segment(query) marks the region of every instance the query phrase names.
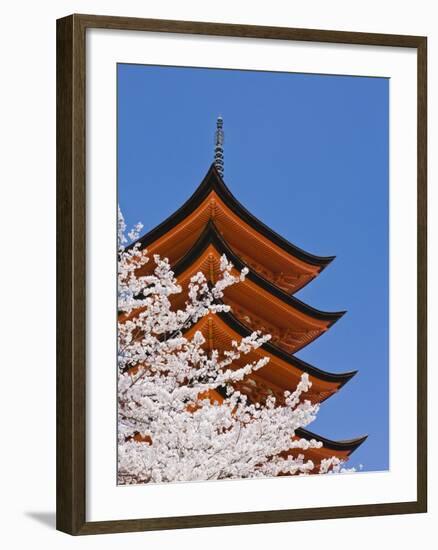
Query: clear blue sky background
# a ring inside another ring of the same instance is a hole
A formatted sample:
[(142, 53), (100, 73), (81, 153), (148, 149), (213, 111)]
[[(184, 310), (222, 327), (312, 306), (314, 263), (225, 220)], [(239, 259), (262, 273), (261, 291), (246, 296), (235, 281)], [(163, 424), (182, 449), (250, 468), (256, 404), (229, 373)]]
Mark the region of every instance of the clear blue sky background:
[(217, 114), (223, 115), (225, 135), (225, 180), (232, 192), (252, 213), (291, 242), (316, 255), (336, 255), (336, 259), (318, 278), (297, 294), (298, 298), (315, 307), (329, 311), (348, 310), (347, 314), (324, 335), (296, 355), (324, 370), (335, 372), (358, 370), (358, 374), (337, 394), (322, 405), (317, 420), (308, 428), (329, 438), (345, 440), (369, 433), (369, 438), (352, 457), (350, 465), (363, 464), (365, 470), (388, 469), (388, 224), (389, 80), (377, 78), (147, 66), (118, 64), (118, 180), (119, 202), (129, 226), (141, 220), (147, 232), (179, 207), (198, 186), (213, 160), (213, 138)]

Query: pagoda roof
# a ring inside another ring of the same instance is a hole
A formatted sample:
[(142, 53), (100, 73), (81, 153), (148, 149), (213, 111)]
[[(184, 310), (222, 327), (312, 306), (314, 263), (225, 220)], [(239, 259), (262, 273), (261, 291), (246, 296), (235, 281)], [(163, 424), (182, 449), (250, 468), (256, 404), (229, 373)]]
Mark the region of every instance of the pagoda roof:
[[(216, 219), (218, 225), (223, 225), (220, 230), (227, 233), (226, 240), (239, 256), (247, 257), (247, 263), (252, 263), (255, 269), (264, 272), (272, 271), (270, 276), (278, 281), (278, 285), (288, 292), (296, 292), (311, 280), (334, 259), (334, 256), (322, 257), (308, 253), (280, 236), (248, 211), (234, 196), (228, 188), (213, 163), (202, 182), (189, 199), (175, 212), (160, 224), (136, 241), (143, 248), (147, 247), (150, 253), (157, 253), (169, 258), (172, 263), (180, 259), (187, 251), (202, 230), (208, 219)], [(240, 251), (241, 245), (245, 249)], [(268, 257), (270, 261), (265, 265)]]
[[(233, 363), (238, 368), (251, 361), (256, 361), (263, 357), (268, 356), (270, 360), (268, 364), (253, 373), (249, 377), (252, 381), (249, 386), (244, 382), (240, 383), (243, 392), (254, 396), (265, 397), (269, 394), (274, 394), (281, 402), (285, 390), (293, 391), (300, 380), (301, 376), (305, 371), (309, 376), (312, 386), (307, 393), (308, 399), (316, 404), (325, 400), (335, 393), (357, 374), (357, 370), (339, 373), (328, 372), (318, 368), (292, 354), (286, 352), (274, 342), (270, 340)], [(251, 335), (254, 330), (243, 323), (230, 311), (210, 314), (198, 320), (195, 324), (188, 327), (183, 331), (185, 336), (189, 338), (198, 330), (203, 333), (205, 339), (204, 348), (211, 350), (216, 349), (220, 353), (231, 348), (231, 342)], [(136, 316), (141, 309), (132, 312), (128, 318)]]
[(296, 430), (294, 439), (304, 438), (308, 440), (313, 438), (323, 443), (323, 446), (319, 448), (310, 448), (305, 450), (297, 448), (293, 448), (282, 453), (281, 456), (286, 456), (290, 455), (296, 457), (303, 454), (305, 461), (310, 460), (314, 463), (314, 468), (311, 473), (317, 473), (320, 465), (323, 459), (329, 459), (334, 456), (343, 461), (347, 461), (351, 455), (368, 437), (364, 436), (350, 440), (336, 441), (329, 439), (300, 428)]
[[(237, 384), (243, 392), (257, 400), (270, 394), (274, 394), (278, 400), (282, 402), (284, 390), (294, 391), (304, 371), (309, 375), (312, 386), (306, 394), (308, 399), (314, 403), (320, 403), (335, 393), (355, 375), (358, 371), (353, 371), (341, 373), (333, 373), (322, 370), (288, 353), (269, 341), (260, 347), (241, 357), (235, 364), (237, 368), (250, 361), (255, 361), (263, 357), (268, 356), (270, 360), (268, 364), (248, 376), (248, 380), (254, 380), (254, 384), (243, 381)], [(236, 340), (251, 335), (253, 331), (249, 329), (243, 324), (230, 312), (221, 312), (205, 316), (184, 332), (188, 338), (197, 330), (202, 332), (206, 341), (205, 346), (211, 349), (226, 350), (230, 349), (232, 340)]]
[(328, 322), (328, 326), (332, 325), (344, 315), (347, 311), (331, 312), (325, 312), (312, 307), (285, 292), (279, 287), (269, 281), (248, 266), (244, 261), (240, 259), (228, 245), (217, 230), (214, 222), (210, 221), (194, 245), (181, 260), (176, 263), (172, 269), (177, 277), (183, 273), (199, 258), (209, 245), (213, 245), (220, 255), (225, 254), (228, 260), (240, 271), (245, 268), (249, 269), (246, 277), (252, 282), (292, 308), (314, 319)]
[[(325, 381), (336, 382), (341, 387), (353, 377), (357, 374), (357, 370), (350, 371), (342, 373), (332, 373), (315, 367), (294, 355), (286, 353), (272, 342), (268, 341), (260, 347), (286, 362), (294, 366), (303, 372), (307, 372), (308, 374)], [(215, 314), (239, 335), (243, 338), (253, 333), (230, 312), (220, 312)]]

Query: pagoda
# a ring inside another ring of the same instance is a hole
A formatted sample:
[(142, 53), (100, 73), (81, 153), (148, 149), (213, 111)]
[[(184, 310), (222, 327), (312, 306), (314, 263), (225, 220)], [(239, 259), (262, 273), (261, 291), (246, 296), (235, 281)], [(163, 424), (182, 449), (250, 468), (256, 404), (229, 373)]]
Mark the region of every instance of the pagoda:
[[(303, 397), (314, 403), (321, 403), (340, 390), (358, 372), (333, 373), (324, 371), (300, 359), (294, 354), (327, 331), (345, 312), (326, 312), (313, 308), (298, 299), (293, 295), (321, 273), (335, 257), (319, 257), (304, 251), (283, 238), (256, 218), (234, 197), (224, 181), (223, 121), (220, 116), (217, 120), (214, 160), (202, 182), (189, 199), (172, 215), (137, 241), (151, 255), (157, 254), (168, 259), (181, 287), (185, 290), (191, 277), (201, 270), (212, 285), (220, 275), (220, 259), (223, 254), (232, 262), (235, 276), (246, 266), (249, 271), (244, 281), (225, 289), (224, 302), (231, 306), (231, 312), (212, 314), (202, 318), (185, 333), (188, 338), (198, 329), (204, 334), (206, 349), (229, 350), (233, 341), (249, 335), (255, 330), (270, 334), (272, 339), (237, 362), (239, 366), (267, 355), (271, 361), (235, 386), (253, 402), (262, 402), (270, 395), (275, 395), (277, 403), (282, 404), (285, 390), (294, 391), (303, 373), (308, 373), (312, 386)], [(322, 459), (335, 456), (344, 461), (360, 446), (367, 436), (351, 440), (333, 441), (304, 429), (297, 429), (296, 438), (316, 439), (324, 444), (321, 448), (289, 451), (293, 455), (302, 454), (314, 463), (316, 472)], [(188, 294), (184, 291), (172, 299), (175, 307), (183, 307)], [(147, 275), (153, 267), (148, 262), (139, 271), (138, 275)], [(223, 398), (218, 392), (214, 392), (213, 398), (220, 403)]]

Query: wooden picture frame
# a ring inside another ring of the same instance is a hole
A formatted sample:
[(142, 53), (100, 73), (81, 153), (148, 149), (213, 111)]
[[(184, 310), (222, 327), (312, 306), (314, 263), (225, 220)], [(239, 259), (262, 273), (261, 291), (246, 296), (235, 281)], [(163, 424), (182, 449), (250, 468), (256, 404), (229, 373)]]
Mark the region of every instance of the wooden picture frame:
[[(57, 529), (73, 535), (265, 523), (427, 512), (427, 383), (426, 360), (427, 338), (426, 271), (427, 175), (427, 41), (425, 37), (225, 24), (161, 20), (76, 14), (57, 20)], [(417, 57), (417, 110), (418, 130), (417, 163), (418, 270), (417, 421), (417, 500), (408, 502), (235, 513), (90, 522), (86, 520), (86, 312), (86, 177), (85, 172), (86, 158), (85, 135), (86, 118), (85, 97), (86, 54), (85, 35), (89, 28), (113, 29), (152, 32), (318, 42), (323, 43), (384, 46), (414, 49)]]

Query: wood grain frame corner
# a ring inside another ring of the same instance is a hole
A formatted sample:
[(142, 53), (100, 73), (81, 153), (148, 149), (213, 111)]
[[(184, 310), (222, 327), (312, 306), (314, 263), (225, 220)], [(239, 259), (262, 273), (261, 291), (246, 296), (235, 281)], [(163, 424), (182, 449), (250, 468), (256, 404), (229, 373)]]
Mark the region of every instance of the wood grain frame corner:
[[(427, 41), (426, 37), (225, 24), (145, 19), (76, 14), (57, 20), (57, 529), (73, 535), (280, 522), (427, 512), (427, 255)], [(98, 28), (224, 36), (402, 47), (417, 49), (418, 72), (418, 367), (417, 500), (413, 502), (256, 512), (92, 522), (86, 522), (86, 251), (86, 207), (85, 90), (85, 36), (87, 28)]]

